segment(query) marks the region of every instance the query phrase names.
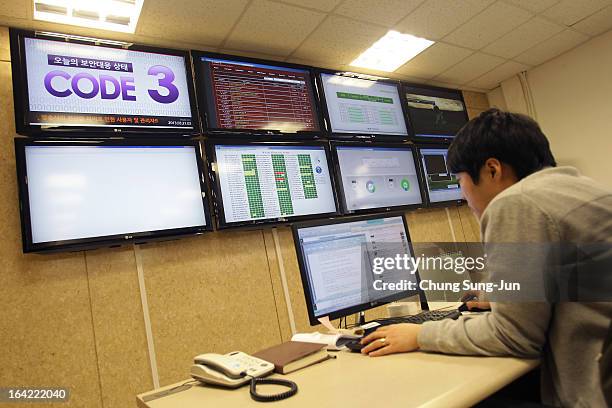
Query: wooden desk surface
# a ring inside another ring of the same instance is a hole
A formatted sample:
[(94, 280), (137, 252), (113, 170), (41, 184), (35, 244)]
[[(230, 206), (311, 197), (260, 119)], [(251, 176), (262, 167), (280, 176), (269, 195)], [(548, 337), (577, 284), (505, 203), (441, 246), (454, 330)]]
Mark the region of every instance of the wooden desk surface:
[[(380, 406), (389, 407), (468, 407), (490, 395), (537, 366), (539, 361), (500, 357), (475, 357), (453, 356), (418, 352), (392, 355), (374, 358), (346, 351), (333, 353), (338, 357), (284, 376), (273, 375), (277, 377), (290, 379), (298, 384), (299, 392), (289, 399), (273, 403), (274, 407), (365, 407), (370, 408)], [(152, 394), (175, 387), (181, 382), (136, 396), (139, 408), (241, 407), (262, 405), (250, 398), (248, 385), (234, 390), (197, 385), (183, 391), (145, 402)], [(269, 386), (262, 386), (260, 393), (277, 392)]]

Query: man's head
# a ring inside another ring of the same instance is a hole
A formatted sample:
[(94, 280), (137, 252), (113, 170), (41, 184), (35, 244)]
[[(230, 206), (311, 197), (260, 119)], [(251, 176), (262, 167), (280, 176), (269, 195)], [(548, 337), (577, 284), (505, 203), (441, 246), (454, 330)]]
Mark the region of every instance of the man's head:
[(457, 134), (448, 151), (448, 164), (451, 171), (457, 175), (463, 194), (472, 210), (479, 217), (492, 199), (502, 191), (527, 176), (546, 167), (555, 167), (556, 163), (549, 146), (547, 139), (536, 122), (525, 115), (500, 111), (496, 109), (489, 109), (467, 123)]

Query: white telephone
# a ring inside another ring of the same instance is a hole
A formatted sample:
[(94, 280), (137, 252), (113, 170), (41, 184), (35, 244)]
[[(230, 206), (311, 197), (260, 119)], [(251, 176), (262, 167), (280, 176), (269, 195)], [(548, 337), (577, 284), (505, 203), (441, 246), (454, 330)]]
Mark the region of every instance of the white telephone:
[(274, 370), (274, 364), (249, 355), (240, 351), (236, 351), (223, 355), (211, 353), (199, 355), (194, 358), (194, 364), (191, 368), (191, 376), (195, 379), (206, 383), (224, 386), (232, 388), (236, 388), (248, 382), (253, 378), (261, 377), (265, 376)]

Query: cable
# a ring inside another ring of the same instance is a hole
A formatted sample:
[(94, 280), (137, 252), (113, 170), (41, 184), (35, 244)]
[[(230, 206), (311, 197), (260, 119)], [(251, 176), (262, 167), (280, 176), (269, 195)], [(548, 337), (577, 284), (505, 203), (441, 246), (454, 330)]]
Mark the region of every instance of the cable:
[[(290, 380), (271, 378), (268, 379), (264, 378), (257, 378), (251, 377), (250, 388), (250, 394), (252, 399), (259, 402), (270, 402), (279, 401), (290, 397), (294, 395), (298, 392), (298, 387), (296, 383)], [(288, 387), (289, 390), (281, 393), (268, 395), (259, 394), (257, 391), (257, 385), (278, 385)]]
[(149, 395), (143, 397), (143, 401), (146, 402), (152, 401), (163, 397), (190, 389), (191, 387), (200, 383), (200, 381), (196, 380), (190, 380), (183, 383), (172, 388)]

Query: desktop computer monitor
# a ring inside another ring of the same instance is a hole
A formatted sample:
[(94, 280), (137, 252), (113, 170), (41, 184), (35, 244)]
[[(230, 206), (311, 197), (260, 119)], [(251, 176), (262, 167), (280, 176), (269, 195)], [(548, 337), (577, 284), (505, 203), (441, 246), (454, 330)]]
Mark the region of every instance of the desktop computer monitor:
[(337, 210), (332, 178), (330, 172), (328, 145), (321, 143), (295, 143), (233, 142), (211, 141), (207, 147), (217, 191), (215, 203), (218, 216), (219, 227), (224, 227), (281, 222), (307, 217), (333, 215), (337, 214)]
[(142, 45), (128, 44), (124, 47), (107, 40), (73, 36), (57, 33), (21, 30), (10, 28), (11, 60), (16, 127), (17, 134), (47, 136), (67, 138), (99, 137), (103, 134), (110, 136), (133, 136), (150, 138), (161, 133), (179, 136), (200, 134), (190, 60), (187, 51), (157, 48)]
[(424, 85), (403, 84), (402, 91), (407, 106), (406, 110), (416, 139), (425, 140), (440, 140), (453, 138), (463, 125), (468, 122), (468, 116), (462, 93), (460, 90), (442, 88)]
[(298, 134), (315, 137), (320, 129), (318, 102), (314, 88), (314, 79), (310, 68), (298, 65), (227, 55), (192, 51), (197, 91), (203, 124), (208, 131), (230, 132), (231, 131), (272, 134)]
[[(397, 255), (411, 257), (413, 252), (406, 222), (403, 214), (374, 215), (312, 221), (293, 225), (293, 234), (309, 318), (311, 325), (319, 324), (318, 319), (327, 316), (332, 319), (363, 311), (393, 301), (422, 293), (418, 288), (419, 280), (418, 270), (386, 268), (381, 273), (378, 260), (391, 258)], [(383, 284), (397, 283), (395, 289)]]
[(198, 141), (124, 140), (43, 140), (16, 138), (15, 145), (21, 208), (23, 248), (24, 252), (45, 251), (78, 250), (129, 243), (140, 243), (155, 239), (167, 239), (188, 235), (195, 235), (212, 229), (202, 171), (201, 149)]
[(388, 210), (411, 206), (416, 207), (423, 204), (420, 180), (416, 167), (416, 156), (412, 146), (399, 144), (334, 143), (332, 148), (338, 168), (338, 179), (341, 190), (342, 205), (344, 213), (355, 213), (370, 210)]
[(408, 133), (403, 109), (399, 94), (398, 83), (389, 81), (365, 79), (323, 72), (320, 76), (327, 113), (331, 127), (330, 132), (334, 134), (361, 135), (390, 135), (398, 138), (407, 137)]
[(447, 163), (448, 146), (420, 146), (418, 149), (418, 154), (421, 161), (427, 188), (425, 190), (429, 205), (440, 205), (452, 203), (461, 203), (463, 199), (457, 178), (448, 168)]

